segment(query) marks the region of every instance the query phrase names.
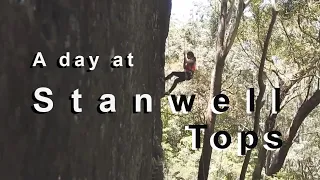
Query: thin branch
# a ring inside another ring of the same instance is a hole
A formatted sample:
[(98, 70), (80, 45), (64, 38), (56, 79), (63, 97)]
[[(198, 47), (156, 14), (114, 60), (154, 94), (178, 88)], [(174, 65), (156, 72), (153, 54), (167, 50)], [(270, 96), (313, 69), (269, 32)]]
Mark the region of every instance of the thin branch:
[[(258, 68), (259, 68), (259, 65), (254, 62), (251, 58), (255, 59), (254, 58), (254, 57), (249, 55), (243, 46), (241, 42), (240, 45), (245, 54), (249, 57), (250, 61)], [(237, 40), (240, 41), (239, 37), (237, 37)]]
[(299, 94), (298, 94), (292, 97), (288, 100), (280, 107), (280, 112), (283, 108), (284, 109), (285, 106), (289, 104), (287, 103), (289, 103), (293, 100), (302, 95), (302, 93), (301, 93)]
[[(282, 21), (280, 21), (281, 23), (281, 25), (286, 36), (288, 40), (290, 49), (290, 53), (295, 54), (295, 51), (293, 50), (293, 46), (291, 42), (291, 40), (285, 27)], [(300, 63), (298, 63), (298, 62), (295, 57), (296, 56), (293, 56), (293, 60), (298, 66), (300, 69)]]
[(240, 70), (238, 75), (235, 77), (234, 77), (232, 82), (230, 86), (224, 89), (230, 89), (234, 84), (234, 83), (238, 77), (242, 74), (242, 71)]
[(299, 14), (298, 16), (298, 21), (297, 19), (298, 26), (301, 32), (308, 36), (312, 39), (316, 41), (317, 43), (318, 41), (319, 40), (315, 37), (314, 37), (309, 33), (304, 30), (301, 26), (301, 19)]
[(314, 78), (314, 76), (312, 76), (310, 82), (308, 83), (308, 87), (307, 91), (306, 96), (303, 102), (307, 101), (308, 98), (310, 94), (311, 84)]
[(239, 0), (238, 8), (237, 13), (236, 20), (231, 31), (229, 32), (229, 36), (227, 38), (226, 48), (224, 49), (223, 56), (226, 56), (229, 52), (232, 46), (237, 34), (239, 25), (240, 23), (243, 12), (244, 6), (244, 2), (243, 0)]
[[(256, 17), (258, 18), (255, 18), (256, 22), (255, 20), (257, 28), (257, 35), (258, 43), (260, 47), (261, 51), (263, 48), (263, 47), (262, 43), (260, 39), (260, 18)], [(260, 14), (259, 15), (260, 11), (258, 10), (257, 15), (258, 17)]]

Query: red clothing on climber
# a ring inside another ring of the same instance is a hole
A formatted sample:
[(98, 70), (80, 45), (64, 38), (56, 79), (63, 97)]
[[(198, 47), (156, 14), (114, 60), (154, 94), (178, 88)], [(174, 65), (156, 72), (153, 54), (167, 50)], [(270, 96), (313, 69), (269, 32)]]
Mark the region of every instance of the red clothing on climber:
[(189, 55), (189, 57), (187, 54), (187, 59), (185, 56), (185, 62), (184, 67), (185, 71), (189, 71), (194, 72), (196, 69), (196, 59), (193, 55)]

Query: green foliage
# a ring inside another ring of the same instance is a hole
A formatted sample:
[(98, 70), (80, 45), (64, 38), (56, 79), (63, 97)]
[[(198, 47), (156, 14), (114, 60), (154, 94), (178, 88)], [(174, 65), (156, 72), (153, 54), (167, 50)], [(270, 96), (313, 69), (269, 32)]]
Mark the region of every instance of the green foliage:
[[(180, 83), (172, 93), (181, 94), (197, 94), (192, 111), (188, 114), (172, 114), (167, 98), (163, 98), (162, 105), (163, 135), (163, 146), (165, 154), (165, 176), (167, 180), (175, 179), (194, 180), (197, 176), (198, 166), (201, 150), (191, 150), (191, 131), (186, 131), (185, 126), (192, 124), (204, 124), (207, 117), (211, 72), (215, 64), (215, 37), (219, 15), (218, 4), (215, 0), (209, 7), (202, 4), (196, 4), (193, 10), (194, 16), (185, 24), (175, 20), (171, 21), (166, 51), (166, 75), (174, 70), (181, 70), (183, 50), (193, 50), (197, 58), (197, 71), (192, 80)], [(264, 122), (271, 109), (271, 90), (273, 86), (277, 85), (278, 77), (274, 72), (278, 73), (284, 81), (289, 82), (297, 77), (301, 71), (305, 69), (302, 79), (289, 91), (288, 96), (282, 105), (283, 109), (277, 118), (276, 129), (285, 134), (288, 130), (297, 111), (309, 91), (309, 98), (318, 86), (318, 82), (314, 75), (319, 74), (320, 66), (320, 38), (319, 34), (320, 28), (320, 3), (313, 1), (306, 3), (302, 1), (294, 1), (291, 9), (285, 4), (278, 3), (277, 8), (280, 12), (275, 25), (267, 55), (267, 60), (265, 68), (266, 77), (265, 82), (267, 86), (261, 115), (260, 130), (264, 130)], [(258, 89), (257, 74), (263, 47), (262, 47), (271, 18), (271, 5), (262, 6), (261, 0), (252, 0), (246, 11), (253, 15), (243, 16), (235, 43), (227, 57), (226, 66), (223, 76), (222, 92), (229, 96), (230, 102), (230, 109), (225, 113), (218, 116), (215, 131), (226, 130), (231, 134), (234, 141), (230, 147), (224, 151), (213, 150), (209, 179), (237, 179), (240, 173), (244, 157), (237, 157), (237, 132), (242, 131), (253, 130), (253, 119), (246, 114), (246, 89), (250, 87)], [(305, 179), (320, 179), (320, 160), (317, 155), (320, 151), (320, 111), (318, 107), (305, 119), (291, 148), (281, 171), (271, 178), (264, 175), (264, 179), (272, 180)], [(254, 166), (257, 159), (257, 149), (253, 150), (245, 179), (251, 179)], [(171, 87), (172, 81), (168, 81), (166, 85)]]

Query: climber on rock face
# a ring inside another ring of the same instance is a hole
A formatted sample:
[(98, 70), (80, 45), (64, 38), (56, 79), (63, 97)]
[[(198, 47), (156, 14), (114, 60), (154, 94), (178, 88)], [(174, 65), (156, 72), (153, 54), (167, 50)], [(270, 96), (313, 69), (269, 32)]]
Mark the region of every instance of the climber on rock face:
[(184, 61), (183, 65), (184, 71), (178, 72), (171, 72), (165, 79), (165, 81), (170, 79), (174, 76), (179, 77), (177, 78), (176, 78), (171, 88), (164, 94), (167, 95), (168, 95), (174, 90), (178, 83), (188, 80), (192, 79), (195, 70), (196, 64), (196, 59), (193, 52), (189, 51), (188, 53), (184, 52)]

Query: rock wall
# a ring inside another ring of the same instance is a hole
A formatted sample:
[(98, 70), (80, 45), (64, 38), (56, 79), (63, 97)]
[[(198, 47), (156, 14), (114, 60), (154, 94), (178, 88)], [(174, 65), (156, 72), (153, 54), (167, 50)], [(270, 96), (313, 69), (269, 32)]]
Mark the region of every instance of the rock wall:
[[(154, 161), (162, 158), (161, 140), (162, 132), (162, 125), (160, 117), (160, 97), (164, 90), (163, 75), (165, 42), (168, 32), (171, 7), (171, 0), (160, 1), (156, 0), (48, 0), (26, 0), (22, 1), (4, 0), (0, 2), (0, 56), (0, 112), (2, 116), (0, 120), (0, 178), (7, 180), (137, 180), (163, 179), (162, 168), (161, 164), (152, 165)], [(61, 69), (57, 67), (57, 59), (69, 50), (72, 59), (77, 55), (90, 56), (100, 55), (96, 70), (87, 72), (88, 66), (81, 68), (67, 68)], [(50, 97), (54, 102), (53, 110), (45, 114), (35, 114), (31, 109), (33, 102), (31, 95), (39, 87), (49, 87), (54, 95)], [(132, 113), (133, 95), (147, 93), (151, 95), (153, 99), (152, 113)], [(98, 114), (97, 107), (99, 103), (98, 98), (103, 94), (113, 94), (116, 98), (116, 113)], [(133, 56), (134, 68), (110, 68), (110, 61), (113, 56), (118, 55), (124, 56), (131, 52)], [(83, 113), (73, 114), (70, 109), (71, 105), (69, 97), (76, 88), (82, 95), (80, 102)], [(30, 68), (37, 51), (41, 51), (48, 66), (43, 68), (38, 67)]]

